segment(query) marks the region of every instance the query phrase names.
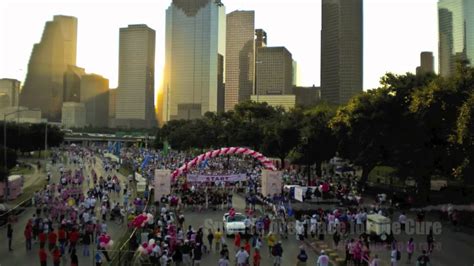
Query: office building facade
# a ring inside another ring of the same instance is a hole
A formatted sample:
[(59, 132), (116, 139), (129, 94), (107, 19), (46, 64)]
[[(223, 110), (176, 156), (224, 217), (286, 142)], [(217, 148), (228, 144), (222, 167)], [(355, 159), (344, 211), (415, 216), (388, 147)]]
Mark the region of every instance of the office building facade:
[(155, 61), (155, 31), (147, 26), (141, 24), (137, 25), (130, 25), (126, 28), (120, 28), (119, 61), (119, 79), (116, 100), (116, 112), (115, 125), (119, 127), (136, 128), (150, 128), (156, 126), (154, 99), (154, 83)]
[(417, 67), (416, 72), (417, 75), (421, 75), (429, 73), (434, 73), (434, 57), (432, 52), (422, 52), (420, 55), (420, 65), (421, 66)]
[(108, 127), (108, 120), (109, 98), (108, 92), (109, 90), (109, 81), (101, 76), (93, 74), (88, 74), (83, 76), (82, 75), (81, 84), (80, 97), (81, 103), (85, 104), (86, 114), (86, 124), (87, 126), (103, 128), (104, 127)]
[(266, 47), (267, 45), (267, 33), (262, 29), (256, 29), (255, 32), (255, 40), (256, 50), (257, 48)]
[(474, 58), (474, 1), (470, 0), (439, 0), (438, 5), (439, 41), (439, 72), (442, 77), (449, 77), (455, 73), (457, 60), (470, 60), (472, 65)]
[(40, 43), (34, 45), (28, 66), (28, 71), (20, 98), (20, 104), (31, 109), (35, 108), (39, 108), (42, 112), (43, 117), (53, 122), (59, 122), (61, 118), (61, 111), (63, 99), (63, 91), (64, 73), (66, 72), (68, 65), (76, 65), (77, 37), (77, 18), (68, 16), (54, 16), (53, 20), (46, 23)]
[(291, 53), (284, 47), (263, 47), (257, 49), (257, 55), (255, 67), (256, 67), (256, 95), (287, 95), (292, 94), (293, 80), (293, 62)]
[(0, 79), (0, 95), (4, 95), (6, 100), (2, 106), (5, 107), (11, 107), (18, 106), (19, 102), (20, 86), (20, 81), (13, 79)]
[(61, 123), (64, 127), (69, 128), (82, 128), (86, 126), (86, 108), (84, 103), (74, 102), (64, 102), (62, 108), (62, 116)]
[(64, 90), (63, 95), (63, 102), (80, 102), (80, 92), (81, 86), (80, 84), (82, 76), (86, 74), (84, 68), (82, 68), (75, 66), (69, 65), (67, 68), (66, 72), (64, 74), (64, 79), (63, 86)]
[(241, 102), (250, 100), (250, 96), (254, 93), (254, 85), (255, 49), (255, 42), (254, 38), (255, 26), (255, 11), (235, 11), (227, 14), (226, 35), (225, 85), (225, 111), (233, 110), (235, 105)]
[(214, 112), (218, 111), (219, 87), (218, 77), (219, 73), (219, 54), (225, 59), (226, 18), (224, 5), (218, 0), (173, 0), (166, 13), (165, 68), (163, 86), (162, 117), (164, 122), (174, 119), (192, 119), (202, 117), (207, 111)]
[(363, 89), (363, 0), (322, 0), (322, 7), (321, 53), (321, 80), (322, 96), (325, 101), (336, 104), (345, 104), (355, 95), (361, 93)]

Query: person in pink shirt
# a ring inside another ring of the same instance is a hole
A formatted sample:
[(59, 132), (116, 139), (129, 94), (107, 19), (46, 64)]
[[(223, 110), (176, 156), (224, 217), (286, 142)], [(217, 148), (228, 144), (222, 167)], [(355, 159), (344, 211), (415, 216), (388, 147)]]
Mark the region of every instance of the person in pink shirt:
[(415, 246), (413, 239), (414, 238), (410, 238), (407, 244), (407, 246), (406, 250), (408, 255), (407, 260), (407, 264), (410, 264), (411, 263), (411, 259), (414, 252)]
[(353, 257), (354, 264), (357, 265), (361, 265), (362, 257), (362, 245), (360, 240), (356, 242), (356, 243), (353, 247), (352, 253)]

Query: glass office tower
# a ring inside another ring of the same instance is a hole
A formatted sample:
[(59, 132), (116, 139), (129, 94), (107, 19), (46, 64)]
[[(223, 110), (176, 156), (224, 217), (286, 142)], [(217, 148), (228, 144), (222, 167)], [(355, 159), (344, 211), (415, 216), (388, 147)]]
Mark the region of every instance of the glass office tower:
[(467, 59), (471, 61), (474, 59), (474, 1), (470, 0), (440, 0), (438, 3), (439, 40), (439, 73), (445, 77), (452, 75), (456, 68), (456, 61), (459, 59)]
[(166, 122), (173, 119), (190, 119), (199, 118), (208, 111), (215, 112), (218, 110), (219, 89), (219, 54), (225, 58), (226, 15), (224, 6), (220, 1), (212, 0), (174, 0), (166, 12), (166, 24), (165, 67), (163, 88), (162, 115), (162, 121)]

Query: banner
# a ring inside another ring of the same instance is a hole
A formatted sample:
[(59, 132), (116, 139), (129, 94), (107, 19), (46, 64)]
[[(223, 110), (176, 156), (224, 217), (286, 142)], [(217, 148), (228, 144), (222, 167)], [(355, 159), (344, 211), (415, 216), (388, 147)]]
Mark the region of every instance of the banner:
[(196, 175), (188, 174), (187, 177), (187, 181), (191, 183), (204, 182), (232, 182), (245, 181), (247, 176), (246, 175), (246, 174), (223, 175)]
[(299, 200), (297, 201), (303, 202), (303, 188), (298, 186), (294, 188), (294, 199)]
[(170, 170), (155, 169), (154, 190), (154, 200), (156, 201), (160, 201), (161, 197), (164, 196), (169, 195), (171, 192), (171, 182), (170, 178), (171, 172)]
[(262, 169), (262, 194), (265, 196), (281, 195), (282, 185), (282, 172), (280, 171), (273, 171), (264, 169), (263, 171)]

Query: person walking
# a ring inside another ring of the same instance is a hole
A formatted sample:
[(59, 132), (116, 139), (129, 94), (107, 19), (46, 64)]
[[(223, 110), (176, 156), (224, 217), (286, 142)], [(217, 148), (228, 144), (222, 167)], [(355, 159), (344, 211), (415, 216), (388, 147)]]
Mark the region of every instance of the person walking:
[(95, 258), (96, 266), (101, 266), (102, 264), (102, 256), (100, 251), (98, 250), (97, 249), (95, 256)]
[(53, 250), (53, 249), (56, 245), (57, 238), (57, 234), (54, 231), (52, 227), (51, 229), (51, 233), (50, 231), (48, 235), (49, 251)]
[(381, 262), (380, 259), (379, 259), (377, 254), (375, 254), (374, 257), (370, 263), (370, 266), (381, 266)]
[(60, 266), (61, 259), (62, 255), (60, 249), (56, 246), (55, 245), (52, 249), (51, 253), (53, 260), (53, 265), (56, 266)]
[(219, 252), (220, 250), (221, 243), (223, 240), (223, 235), (221, 231), (220, 232), (220, 228), (219, 227), (215, 233), (214, 232), (215, 244), (215, 248), (216, 252)]
[(90, 252), (89, 247), (91, 243), (91, 234), (88, 232), (86, 232), (83, 237), (82, 239), (83, 247), (83, 256), (87, 256), (86, 257), (90, 256)]
[(196, 266), (200, 266), (201, 258), (202, 260), (202, 248), (200, 244), (201, 243), (197, 243), (194, 249), (193, 250), (193, 265)]
[(407, 249), (406, 247), (407, 255), (407, 264), (411, 264), (411, 260), (414, 252), (415, 246), (413, 239), (414, 238), (410, 238), (408, 242), (407, 243)]
[(430, 264), (430, 259), (428, 255), (425, 253), (427, 253), (426, 250), (423, 250), (421, 255), (417, 258), (417, 265), (420, 266), (429, 266)]
[(246, 266), (249, 258), (249, 254), (247, 252), (244, 248), (245, 247), (241, 247), (239, 251), (236, 254), (235, 259), (236, 257), (236, 262), (237, 266)]
[(212, 250), (212, 246), (214, 245), (212, 245), (214, 238), (214, 234), (213, 234), (211, 229), (208, 230), (207, 240), (208, 238), (209, 248), (209, 252), (213, 251)]
[(430, 254), (433, 252), (434, 248), (434, 242), (433, 229), (434, 228), (430, 227), (429, 232), (427, 236), (427, 240), (428, 252)]
[(240, 248), (241, 242), (241, 236), (239, 232), (237, 232), (236, 234), (235, 232), (234, 243), (236, 249)]
[(78, 257), (76, 253), (76, 250), (74, 249), (72, 249), (70, 257), (71, 259), (71, 266), (78, 266)]
[(40, 248), (44, 248), (45, 247), (46, 239), (47, 241), (47, 236), (45, 232), (41, 230), (38, 236), (40, 244)]
[(42, 246), (41, 248), (40, 246), (40, 249), (38, 253), (39, 255), (40, 265), (43, 266), (47, 266), (47, 259), (48, 255)]
[(221, 256), (218, 262), (218, 266), (230, 266), (229, 261), (226, 257), (221, 255)]
[(341, 237), (338, 231), (339, 230), (335, 230), (334, 234), (333, 235), (334, 246), (337, 250), (338, 246), (338, 245), (340, 241)]
[(319, 266), (328, 266), (329, 264), (329, 257), (326, 255), (324, 250), (321, 250), (320, 255), (317, 260), (317, 261), (316, 265)]
[(12, 225), (9, 223), (7, 226), (7, 231), (8, 245), (8, 249), (9, 251), (13, 251), (12, 246), (12, 242), (13, 232)]
[(308, 255), (307, 255), (303, 246), (300, 247), (300, 252), (297, 257), (297, 261), (296, 265), (299, 266), (306, 266), (307, 258), (308, 260)]
[(281, 260), (283, 252), (283, 249), (281, 245), (281, 241), (277, 241), (279, 242), (273, 247), (272, 252), (271, 252), (274, 257), (274, 266), (280, 266), (281, 264)]
[(399, 256), (400, 251), (397, 248), (397, 246), (395, 242), (392, 244), (392, 248), (390, 254), (390, 258), (391, 266), (396, 266), (398, 265), (398, 261), (400, 258), (400, 254)]
[(25, 228), (24, 233), (24, 234), (26, 246), (26, 250), (29, 251), (32, 249), (32, 227), (30, 223), (29, 222)]
[(253, 256), (253, 265), (256, 266), (260, 266), (261, 261), (261, 257), (260, 253), (259, 248), (256, 248)]

